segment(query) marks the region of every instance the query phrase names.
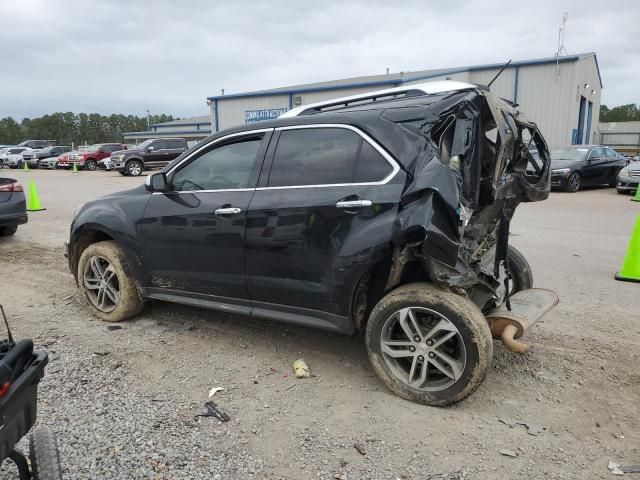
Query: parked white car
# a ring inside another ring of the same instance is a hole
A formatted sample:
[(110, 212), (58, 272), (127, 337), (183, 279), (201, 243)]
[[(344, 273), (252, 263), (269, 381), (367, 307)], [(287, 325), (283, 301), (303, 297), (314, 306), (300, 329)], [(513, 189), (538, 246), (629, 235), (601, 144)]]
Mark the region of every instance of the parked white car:
[(7, 149), (4, 153), (0, 154), (0, 160), (3, 164), (3, 166), (7, 166), (11, 168), (17, 168), (22, 166), (24, 160), (22, 155), (28, 153), (31, 149), (24, 147), (12, 147)]

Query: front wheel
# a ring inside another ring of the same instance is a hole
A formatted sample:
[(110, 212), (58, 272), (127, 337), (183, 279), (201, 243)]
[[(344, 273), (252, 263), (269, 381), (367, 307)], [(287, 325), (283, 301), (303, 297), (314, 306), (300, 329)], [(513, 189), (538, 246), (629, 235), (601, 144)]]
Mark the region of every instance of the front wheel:
[(581, 183), (581, 178), (579, 173), (577, 172), (572, 172), (569, 176), (567, 180), (567, 184), (566, 185), (565, 190), (569, 192), (574, 193), (578, 191), (580, 187)]
[(89, 160), (85, 162), (85, 169), (89, 171), (95, 171), (97, 167), (97, 162), (94, 160)]
[(123, 253), (113, 241), (104, 241), (89, 245), (81, 254), (77, 271), (78, 284), (85, 297), (93, 309), (95, 315), (103, 320), (111, 322), (118, 322), (132, 317), (141, 311), (143, 307), (143, 303)]
[(402, 286), (385, 296), (373, 309), (366, 328), (366, 345), (370, 361), (376, 373), (390, 390), (402, 398), (425, 405), (444, 406), (460, 401), (475, 391), (483, 381), (491, 363), (493, 351), (492, 336), (486, 319), (474, 303), (461, 296), (426, 283), (414, 283)]
[(126, 167), (126, 171), (128, 175), (133, 176), (139, 176), (141, 175), (143, 170), (143, 166), (139, 161), (133, 160), (127, 163)]
[(59, 452), (56, 440), (52, 433), (47, 429), (41, 427), (36, 429), (31, 433), (29, 441), (30, 447), (30, 457), (33, 480), (62, 480), (62, 472)]

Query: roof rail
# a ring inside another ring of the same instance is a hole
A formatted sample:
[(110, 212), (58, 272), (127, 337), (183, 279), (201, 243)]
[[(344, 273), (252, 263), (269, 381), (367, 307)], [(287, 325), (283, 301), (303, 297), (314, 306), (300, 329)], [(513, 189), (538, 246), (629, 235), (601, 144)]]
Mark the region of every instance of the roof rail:
[(447, 80), (408, 85), (374, 91), (350, 96), (327, 100), (297, 107), (290, 110), (281, 115), (280, 118), (292, 117), (304, 115), (308, 115), (345, 107), (384, 100), (413, 96), (425, 95), (478, 88), (478, 86), (469, 83), (456, 81)]

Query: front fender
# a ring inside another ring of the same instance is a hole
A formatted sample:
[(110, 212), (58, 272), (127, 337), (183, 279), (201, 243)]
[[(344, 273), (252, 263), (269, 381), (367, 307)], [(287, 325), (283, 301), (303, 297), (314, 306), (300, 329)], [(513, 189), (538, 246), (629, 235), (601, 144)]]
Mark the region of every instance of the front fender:
[(143, 278), (142, 271), (142, 258), (140, 240), (141, 225), (146, 207), (150, 196), (142, 186), (133, 191), (123, 192), (124, 195), (105, 198), (90, 202), (83, 206), (74, 219), (71, 226), (68, 252), (70, 269), (76, 278), (77, 274), (77, 265), (83, 250), (89, 245), (96, 242), (106, 240), (113, 240), (122, 251), (137, 283)]

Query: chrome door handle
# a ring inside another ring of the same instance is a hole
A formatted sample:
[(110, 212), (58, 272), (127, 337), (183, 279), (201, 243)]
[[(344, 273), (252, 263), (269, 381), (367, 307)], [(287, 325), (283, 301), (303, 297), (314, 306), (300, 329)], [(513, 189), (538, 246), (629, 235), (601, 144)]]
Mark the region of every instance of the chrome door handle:
[(368, 200), (351, 200), (347, 201), (339, 201), (336, 203), (336, 207), (342, 209), (349, 209), (369, 207), (372, 206), (372, 201)]
[(233, 215), (238, 214), (242, 212), (242, 209), (235, 207), (231, 207), (227, 208), (222, 208), (216, 209), (214, 213), (217, 215)]

